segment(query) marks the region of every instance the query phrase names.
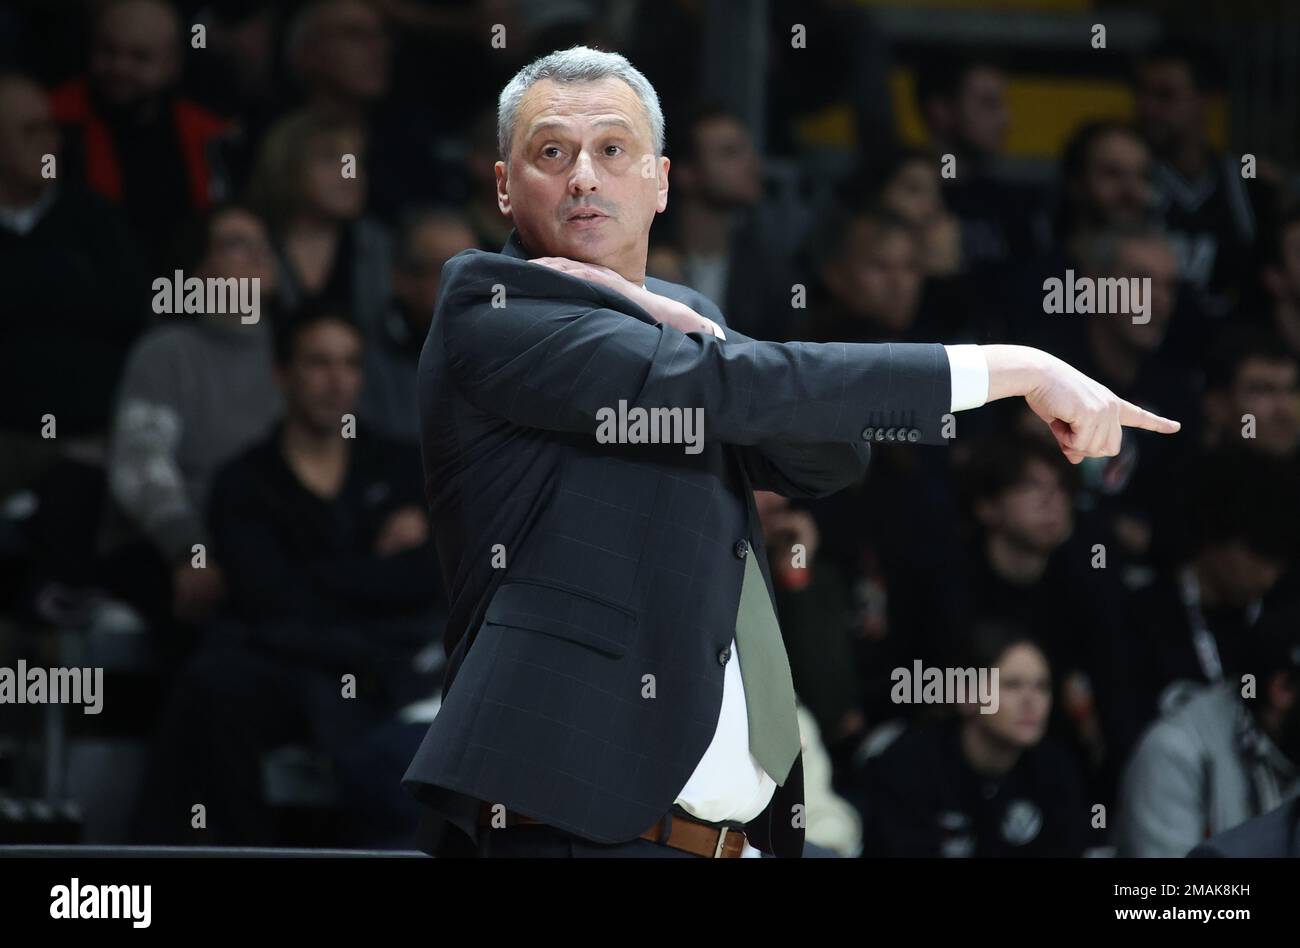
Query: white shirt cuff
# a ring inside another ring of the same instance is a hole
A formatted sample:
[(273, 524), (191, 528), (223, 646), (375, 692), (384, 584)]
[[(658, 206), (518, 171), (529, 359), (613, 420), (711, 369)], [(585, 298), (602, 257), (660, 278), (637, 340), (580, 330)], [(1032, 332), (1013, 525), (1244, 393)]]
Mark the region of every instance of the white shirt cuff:
[(951, 381), (951, 403), (950, 410), (954, 412), (979, 407), (988, 402), (989, 376), (987, 360), (979, 345), (964, 344), (960, 345), (945, 345), (950, 365)]

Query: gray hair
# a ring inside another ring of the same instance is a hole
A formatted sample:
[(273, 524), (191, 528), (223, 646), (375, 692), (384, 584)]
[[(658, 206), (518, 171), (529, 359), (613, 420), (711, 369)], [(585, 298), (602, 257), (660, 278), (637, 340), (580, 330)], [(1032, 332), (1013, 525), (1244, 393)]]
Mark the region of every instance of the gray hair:
[(655, 156), (661, 156), (664, 146), (664, 118), (657, 93), (645, 76), (622, 55), (581, 46), (576, 46), (566, 50), (553, 52), (523, 67), (503, 88), (498, 101), (497, 124), (498, 145), (501, 159), (508, 162), (519, 106), (527, 90), (538, 81), (548, 79), (558, 82), (594, 82), (609, 78), (622, 79), (637, 95), (645, 111), (650, 127)]

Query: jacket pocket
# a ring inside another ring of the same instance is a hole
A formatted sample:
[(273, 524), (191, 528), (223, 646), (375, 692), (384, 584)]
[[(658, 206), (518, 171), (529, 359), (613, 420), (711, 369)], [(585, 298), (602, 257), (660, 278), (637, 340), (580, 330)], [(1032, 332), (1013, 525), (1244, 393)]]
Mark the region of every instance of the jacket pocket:
[(584, 645), (610, 657), (623, 657), (635, 633), (636, 615), (626, 608), (598, 600), (577, 591), (525, 580), (513, 580), (502, 583), (495, 592), (484, 615), (484, 621), (491, 624), (534, 631)]

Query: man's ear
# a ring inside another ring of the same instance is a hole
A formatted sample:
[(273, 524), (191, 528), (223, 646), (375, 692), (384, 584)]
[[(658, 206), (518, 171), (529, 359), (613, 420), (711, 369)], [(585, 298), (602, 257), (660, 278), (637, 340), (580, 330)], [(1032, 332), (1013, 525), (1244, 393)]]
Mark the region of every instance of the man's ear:
[(1291, 708), (1297, 699), (1297, 682), (1293, 680), (1293, 673), (1286, 671), (1280, 671), (1271, 676), (1266, 683), (1266, 694), (1269, 705), (1281, 712), (1285, 712)]
[(506, 218), (512, 218), (512, 213), (508, 191), (508, 173), (506, 164), (502, 161), (497, 161), (494, 166), (497, 189), (497, 200), (500, 211)]
[(669, 187), (668, 173), (671, 162), (666, 156), (661, 156), (658, 160), (658, 191), (656, 212), (661, 213), (666, 209)]

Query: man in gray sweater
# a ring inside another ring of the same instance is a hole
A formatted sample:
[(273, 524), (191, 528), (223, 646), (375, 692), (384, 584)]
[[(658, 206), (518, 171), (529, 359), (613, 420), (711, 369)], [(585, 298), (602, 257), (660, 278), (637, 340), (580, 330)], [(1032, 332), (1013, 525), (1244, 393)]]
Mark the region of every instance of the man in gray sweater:
[[(207, 554), (210, 540), (204, 517), (211, 481), (218, 468), (263, 435), (281, 412), (281, 398), (272, 378), (272, 336), (264, 305), (257, 321), (247, 321), (241, 314), (189, 313), (162, 316), (168, 322), (145, 335), (130, 354), (118, 395), (110, 446), (108, 479), (111, 502), (100, 545), (108, 563), (108, 586), (136, 607), (151, 626), (172, 619), (191, 624), (208, 616), (224, 594), (222, 567)], [(184, 277), (257, 279), (263, 305), (274, 295), (276, 270), (265, 227), (258, 218), (243, 208), (229, 207), (213, 212), (199, 229)], [(195, 544), (202, 544), (204, 557), (197, 558)]]
[(1241, 679), (1229, 679), (1203, 688), (1153, 725), (1142, 738), (1122, 778), (1118, 819), (1118, 851), (1121, 856), (1181, 857), (1210, 837), (1272, 810), (1300, 793), (1300, 646), (1295, 611), (1283, 611), (1265, 619), (1248, 633)]

